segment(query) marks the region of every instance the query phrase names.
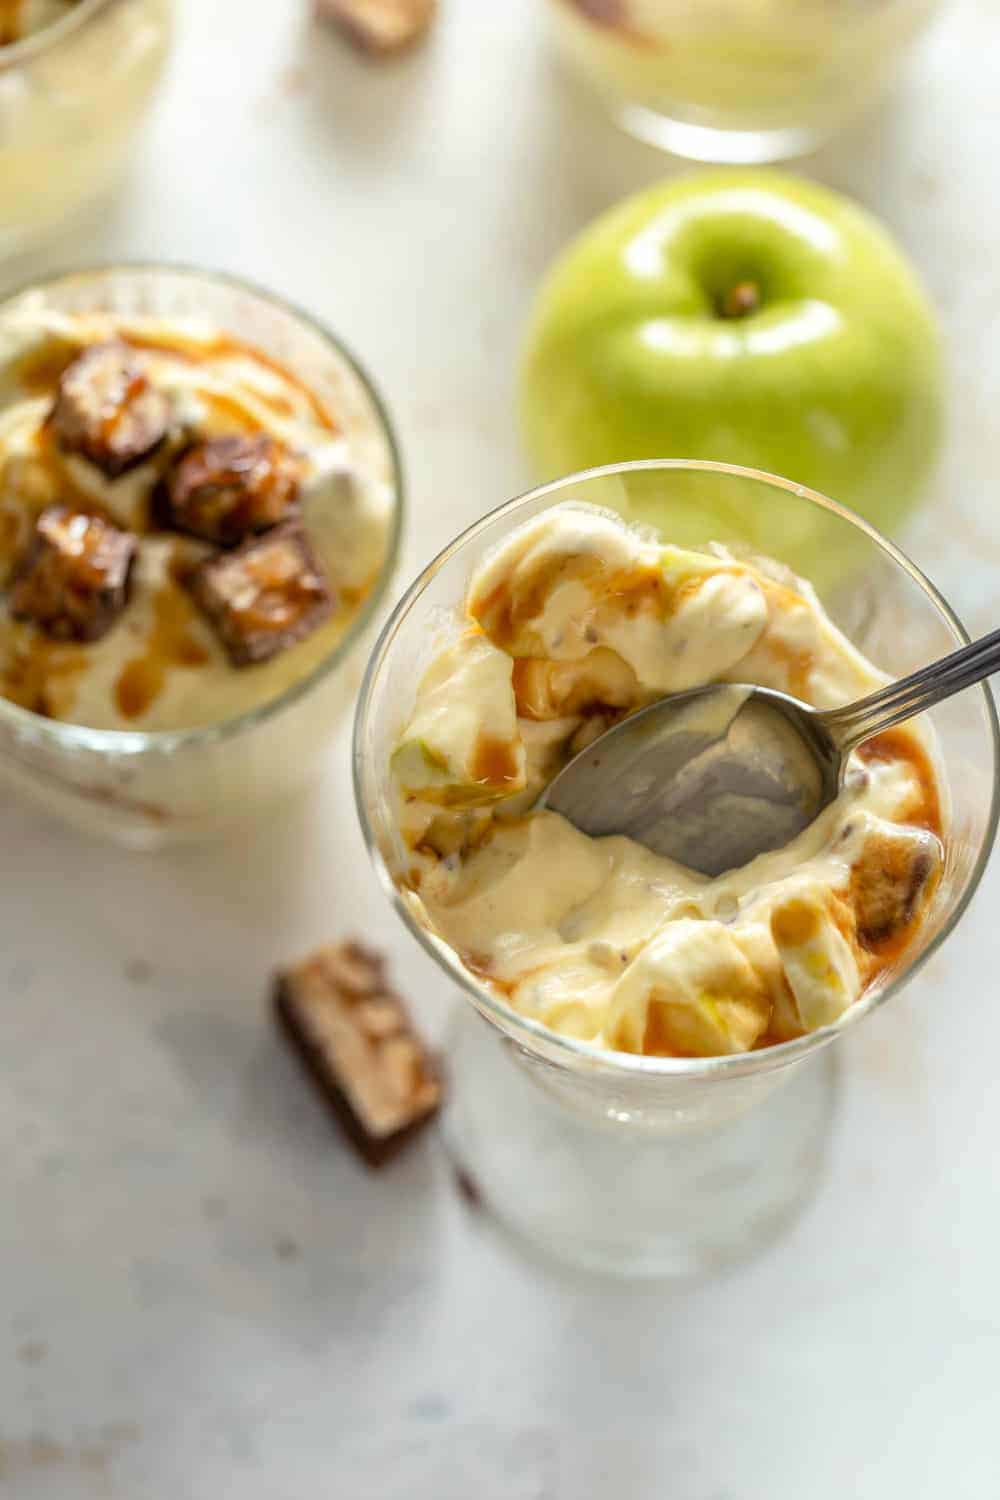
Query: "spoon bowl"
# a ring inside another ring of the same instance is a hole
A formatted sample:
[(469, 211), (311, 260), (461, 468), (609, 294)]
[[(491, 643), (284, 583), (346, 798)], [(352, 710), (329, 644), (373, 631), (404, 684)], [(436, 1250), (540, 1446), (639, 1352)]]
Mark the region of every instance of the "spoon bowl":
[(1000, 666), (1000, 630), (848, 706), (822, 711), (781, 692), (754, 685), (711, 684), (659, 700), (613, 726), (567, 764), (547, 786), (537, 806), (559, 813), (589, 836), (624, 835), (689, 868), (714, 877), (792, 841), (839, 795), (852, 751), (863, 742), (985, 678)]
[(681, 864), (713, 877), (792, 841), (838, 795), (843, 760), (817, 711), (777, 691), (752, 686), (712, 684), (657, 701), (606, 732), (567, 764), (546, 789), (538, 805), (559, 813), (590, 836), (622, 834)]

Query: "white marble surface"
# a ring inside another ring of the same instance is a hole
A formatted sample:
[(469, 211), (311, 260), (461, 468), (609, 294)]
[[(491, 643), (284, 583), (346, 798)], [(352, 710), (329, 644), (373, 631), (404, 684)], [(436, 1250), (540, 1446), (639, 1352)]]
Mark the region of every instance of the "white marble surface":
[[(632, 1288), (568, 1276), (523, 1255), (458, 1200), (439, 1149), (429, 1140), (384, 1178), (368, 1177), (341, 1146), (270, 1029), (263, 984), (270, 965), (335, 931), (359, 927), (390, 948), (431, 1029), (445, 1005), (430, 965), (390, 917), (364, 861), (347, 785), (345, 730), (320, 796), (234, 844), (148, 859), (92, 846), (17, 805), (0, 805), (0, 1129), (6, 1209), (0, 1229), (0, 1495), (16, 1500), (304, 1500), (799, 1500), (987, 1499), (1000, 1493), (996, 1156), (1000, 865), (995, 865), (963, 929), (909, 992), (843, 1046), (845, 1085), (825, 1182), (793, 1232), (754, 1263), (706, 1285)], [(474, 514), (511, 494), (525, 478), (510, 428), (514, 351), (527, 294), (549, 256), (596, 210), (665, 167), (582, 111), (553, 78), (535, 0), (444, 0), (443, 24), (423, 54), (379, 72), (307, 26), (296, 0), (182, 0), (179, 48), (135, 175), (88, 230), (1, 274), (5, 284), (74, 259), (156, 256), (220, 265), (263, 281), (331, 320), (375, 371), (398, 421), (413, 489), (406, 574)], [(806, 168), (877, 206), (923, 267), (946, 321), (953, 364), (953, 441), (936, 514), (918, 529), (916, 551), (978, 629), (998, 622), (1000, 505), (994, 458), (1000, 398), (999, 28), (994, 0), (958, 0), (925, 44), (890, 110)]]

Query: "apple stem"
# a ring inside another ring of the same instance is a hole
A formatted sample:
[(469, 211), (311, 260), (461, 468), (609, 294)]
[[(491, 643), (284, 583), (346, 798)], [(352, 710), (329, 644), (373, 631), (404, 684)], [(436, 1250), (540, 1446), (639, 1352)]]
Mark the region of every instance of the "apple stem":
[(760, 289), (757, 283), (748, 280), (735, 283), (721, 298), (717, 307), (721, 317), (731, 319), (747, 316), (759, 308), (761, 301)]

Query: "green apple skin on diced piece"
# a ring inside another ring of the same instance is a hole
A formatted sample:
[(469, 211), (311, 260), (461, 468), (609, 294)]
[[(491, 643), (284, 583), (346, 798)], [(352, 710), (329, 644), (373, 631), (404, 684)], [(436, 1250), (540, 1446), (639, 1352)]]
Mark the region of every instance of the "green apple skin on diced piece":
[(492, 645), (479, 630), (469, 630), (435, 658), (420, 683), (412, 716), (391, 758), (392, 772), (402, 795), (450, 807), (471, 807), (522, 791), (525, 785), (525, 752), (518, 733), (511, 658)]
[[(708, 459), (760, 469), (817, 489), (892, 533), (919, 499), (939, 448), (943, 413), (942, 345), (933, 311), (913, 269), (879, 223), (859, 206), (824, 187), (776, 172), (718, 169), (676, 179), (628, 199), (599, 218), (560, 256), (542, 284), (528, 324), (520, 382), (520, 419), (529, 455), (542, 479), (620, 461), (656, 458)], [(720, 505), (720, 539), (740, 531), (763, 551), (773, 551), (803, 572), (827, 562), (807, 535), (788, 541), (785, 508), (769, 523), (764, 490), (748, 485), (746, 510), (762, 512), (728, 519)], [(636, 517), (669, 531), (669, 512), (658, 517), (653, 483)]]

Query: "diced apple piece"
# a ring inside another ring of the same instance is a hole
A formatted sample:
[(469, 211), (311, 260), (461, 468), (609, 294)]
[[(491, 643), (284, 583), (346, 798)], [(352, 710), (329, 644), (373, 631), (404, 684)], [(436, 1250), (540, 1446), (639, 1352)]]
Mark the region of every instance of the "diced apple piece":
[(901, 827), (870, 816), (867, 831), (851, 873), (851, 897), (857, 919), (859, 936), (866, 947), (877, 950), (899, 939), (918, 917), (935, 886), (942, 863), (941, 844), (934, 834), (921, 829)]
[(421, 680), (412, 717), (392, 756), (392, 769), (402, 795), (452, 807), (473, 806), (521, 791), (525, 785), (525, 752), (517, 731), (517, 715), (511, 679), (512, 661), (477, 631), (469, 631), (436, 657)]
[[(835, 896), (819, 885), (796, 886), (772, 907), (770, 923), (771, 931), (803, 1030), (810, 1031), (835, 1021), (861, 994), (862, 980), (853, 946), (843, 934), (834, 919)], [(840, 902), (845, 923), (851, 921), (848, 909)]]

